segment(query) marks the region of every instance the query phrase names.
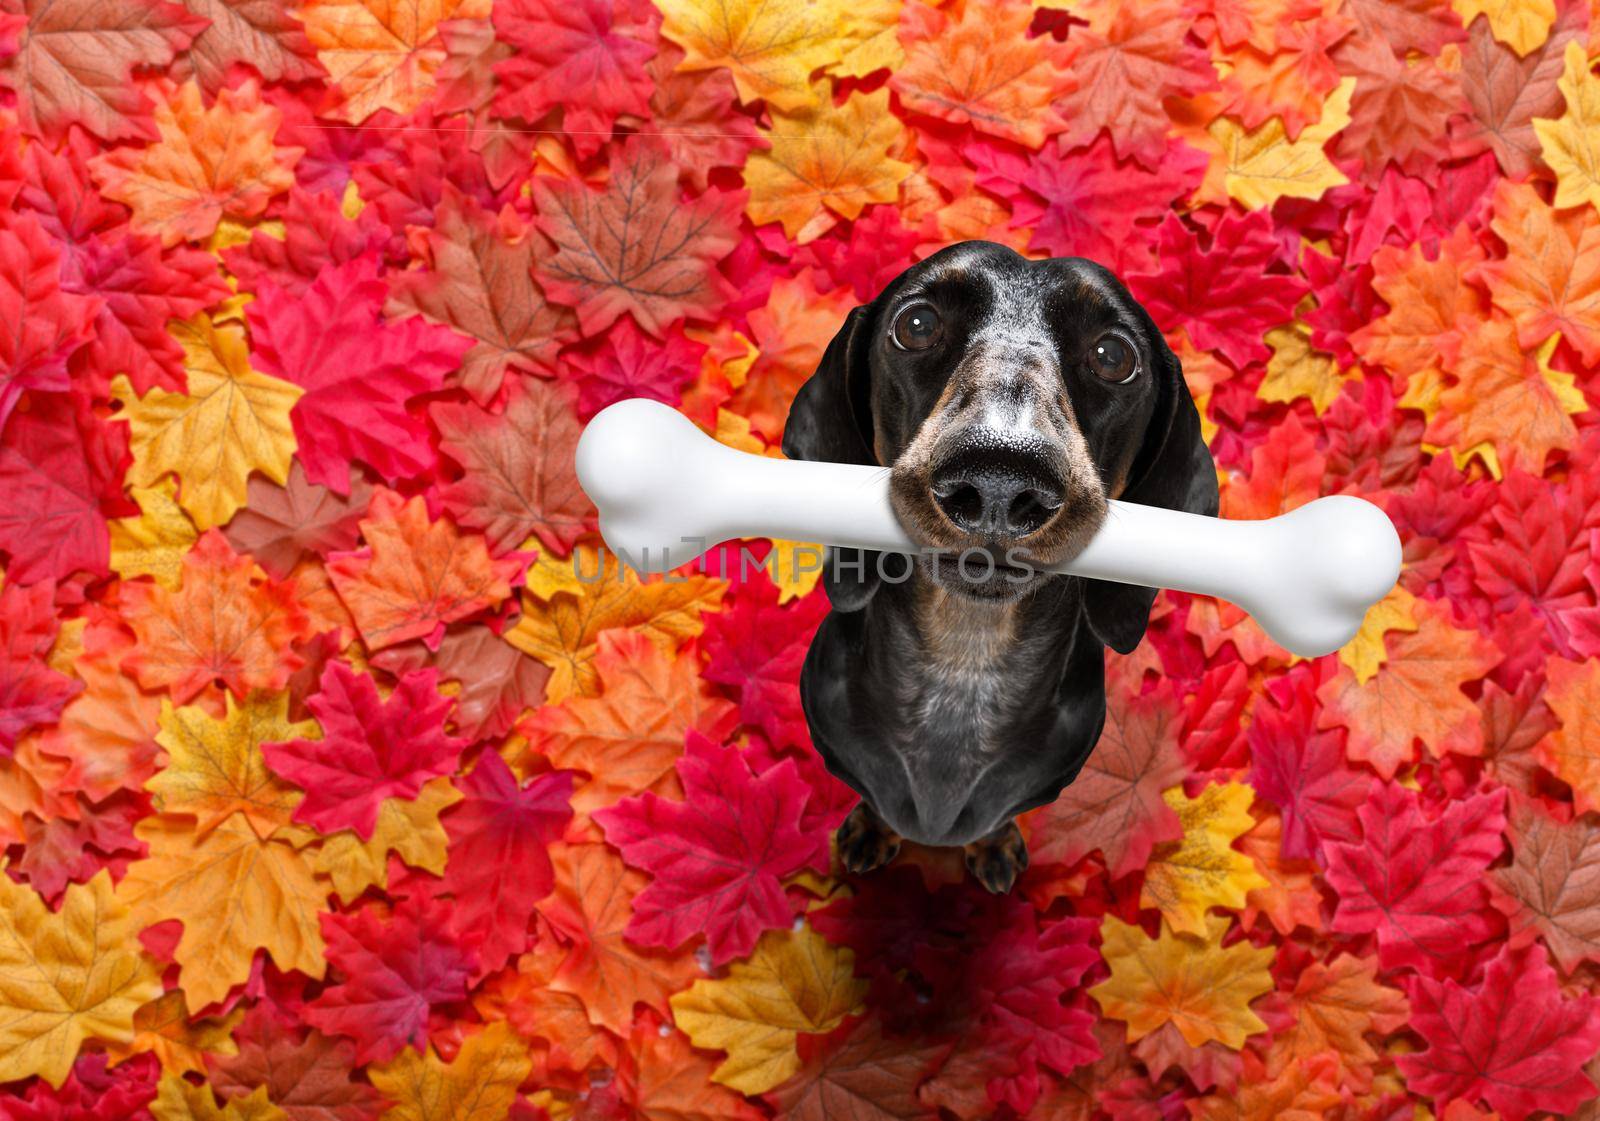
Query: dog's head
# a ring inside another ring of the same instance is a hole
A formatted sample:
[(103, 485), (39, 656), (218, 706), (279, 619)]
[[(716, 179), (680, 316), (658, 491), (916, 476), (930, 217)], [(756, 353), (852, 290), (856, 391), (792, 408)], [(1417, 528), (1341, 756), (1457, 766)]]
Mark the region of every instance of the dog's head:
[[(876, 300), (853, 311), (792, 406), (782, 445), (789, 458), (889, 465), (895, 514), (914, 540), (933, 551), (918, 560), (929, 577), (953, 593), (992, 602), (1018, 598), (1047, 576), (1043, 568), (1075, 556), (1101, 527), (1111, 498), (1215, 515), (1218, 494), (1214, 470), (1179, 363), (1148, 315), (1108, 270), (1082, 258), (1031, 261), (996, 243), (968, 242), (947, 248), (902, 273)], [(1090, 623), (1104, 643), (1125, 652), (1142, 638), (1154, 591), (1093, 581), (1087, 598)]]

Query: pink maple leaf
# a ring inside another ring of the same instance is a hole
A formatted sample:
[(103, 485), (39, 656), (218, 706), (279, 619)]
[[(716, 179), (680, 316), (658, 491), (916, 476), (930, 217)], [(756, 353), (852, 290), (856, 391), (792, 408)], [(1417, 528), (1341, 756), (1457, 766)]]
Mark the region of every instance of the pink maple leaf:
[(1293, 319), (1293, 309), (1310, 288), (1296, 274), (1267, 272), (1279, 259), (1281, 248), (1269, 211), (1260, 210), (1241, 215), (1230, 211), (1217, 223), (1208, 248), (1202, 249), (1200, 239), (1174, 214), (1169, 214), (1156, 232), (1160, 265), (1155, 271), (1127, 277), (1129, 286), (1161, 329), (1170, 334), (1182, 326), (1198, 348), (1218, 351), (1237, 368), (1266, 358), (1271, 354), (1262, 337), (1268, 329)]
[(435, 463), (424, 421), (406, 409), (411, 398), (440, 389), (445, 375), (456, 368), (474, 340), (417, 317), (386, 324), (381, 315), (388, 292), (373, 255), (324, 269), (305, 293), (294, 293), (267, 282), (248, 308), (254, 362), (262, 371), (306, 388), (290, 415), (307, 478), (345, 495), (349, 493), (351, 460), (362, 460), (391, 482), (429, 470)]
[(1450, 978), (1438, 980), (1419, 974), (1410, 980), (1411, 1025), (1429, 1044), (1428, 1050), (1396, 1058), (1411, 1091), (1434, 1098), (1440, 1108), (1457, 1099), (1481, 1100), (1509, 1121), (1520, 1121), (1541, 1110), (1564, 1116), (1595, 1095), (1595, 1086), (1581, 1068), (1600, 1051), (1600, 1000), (1588, 995), (1565, 999), (1542, 944), (1533, 944), (1517, 950), (1505, 945), (1487, 965), (1481, 982), (1471, 989)]
[(100, 300), (65, 293), (60, 286), (61, 255), (34, 215), (9, 211), (0, 217), (0, 433), (5, 429), (7, 418), (25, 390), (67, 391), (68, 387), (67, 358), (91, 337), (91, 325), (100, 308)]
[(1330, 928), (1339, 933), (1376, 933), (1383, 967), (1439, 965), (1493, 934), (1483, 873), (1501, 851), (1506, 820), (1503, 788), (1453, 800), (1431, 819), (1423, 814), (1418, 794), (1394, 782), (1374, 783), (1365, 803), (1356, 811), (1363, 830), (1360, 843), (1327, 841), (1322, 848), (1327, 862), (1326, 879), (1340, 897)]
[(410, 1045), (420, 1052), (426, 1051), (428, 1017), (431, 1006), (464, 999), (475, 963), (472, 949), (447, 932), (449, 906), (434, 902), (398, 907), (387, 922), (379, 922), (369, 907), (350, 915), (322, 913), (320, 926), (327, 945), (326, 956), (341, 979), (308, 1004), (303, 1018), (324, 1033), (346, 1035), (356, 1041), (354, 1063), (386, 1062)]
[(762, 931), (788, 925), (795, 912), (779, 880), (805, 866), (814, 846), (795, 824), (809, 791), (791, 761), (785, 760), (756, 777), (738, 747), (722, 747), (691, 729), (677, 767), (685, 792), (685, 801), (668, 801), (648, 792), (592, 815), (629, 864), (652, 873), (654, 880), (638, 896), (625, 935), (640, 945), (674, 947), (703, 932), (714, 964), (749, 954)]
[(11, 756), (22, 733), (31, 727), (56, 721), (66, 702), (83, 690), (83, 682), (59, 673), (45, 663), (59, 626), (54, 607), (55, 584), (49, 580), (29, 586), (6, 584), (0, 591), (0, 756)]
[(365, 839), (372, 837), (380, 802), (389, 797), (414, 798), (429, 779), (453, 772), (467, 740), (446, 736), (443, 723), (454, 702), (438, 693), (436, 669), (404, 674), (388, 700), (381, 699), (374, 679), (331, 660), (323, 672), (318, 693), (306, 702), (325, 732), (322, 740), (295, 740), (261, 747), (269, 768), (307, 791), (293, 817), (326, 833), (348, 827)]
[(702, 645), (708, 656), (704, 679), (737, 689), (742, 722), (761, 728), (773, 743), (810, 746), (799, 697), (799, 675), (813, 634), (829, 607), (825, 596), (818, 594), (805, 597), (788, 606), (779, 606), (777, 589), (768, 579), (758, 577), (741, 585), (730, 607), (708, 618)]

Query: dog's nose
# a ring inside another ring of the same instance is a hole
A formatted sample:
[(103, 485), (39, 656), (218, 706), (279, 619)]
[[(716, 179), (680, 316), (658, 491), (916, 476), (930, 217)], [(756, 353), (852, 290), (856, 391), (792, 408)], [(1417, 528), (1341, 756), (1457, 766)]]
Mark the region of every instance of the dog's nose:
[(979, 455), (963, 455), (935, 470), (931, 483), (932, 496), (939, 507), (960, 529), (976, 536), (996, 538), (1023, 538), (1040, 530), (1062, 505), (1062, 485), (1038, 465), (1011, 462), (1005, 457)]

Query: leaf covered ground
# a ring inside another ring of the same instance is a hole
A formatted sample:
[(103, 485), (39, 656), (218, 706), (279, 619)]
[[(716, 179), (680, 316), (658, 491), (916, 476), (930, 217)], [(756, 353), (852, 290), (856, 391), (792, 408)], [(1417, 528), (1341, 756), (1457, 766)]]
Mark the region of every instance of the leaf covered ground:
[[(1600, 379), (1600, 18), (1575, 0), (657, 0), (0, 0), (0, 1117), (217, 1121), (695, 1121), (1058, 1118), (1397, 1121), (1600, 1114)], [(1168, 334), (1203, 412), (1228, 517), (1271, 517), (1322, 494), (1357, 493), (1384, 506), (1406, 545), (1402, 581), (1337, 655), (1295, 660), (1227, 603), (1163, 593), (1144, 645), (1108, 663), (1108, 727), (1078, 782), (1023, 821), (1033, 861), (1013, 896), (985, 895), (949, 853), (912, 849), (871, 877), (842, 875), (829, 840), (854, 800), (810, 751), (795, 682), (824, 603), (797, 542), (744, 542), (772, 568), (740, 574), (735, 544), (685, 581), (576, 578), (608, 562), (570, 461), (583, 422), (615, 399), (656, 397), (737, 448), (776, 455), (790, 401), (849, 310), (922, 255), (967, 237), (1112, 265)]]

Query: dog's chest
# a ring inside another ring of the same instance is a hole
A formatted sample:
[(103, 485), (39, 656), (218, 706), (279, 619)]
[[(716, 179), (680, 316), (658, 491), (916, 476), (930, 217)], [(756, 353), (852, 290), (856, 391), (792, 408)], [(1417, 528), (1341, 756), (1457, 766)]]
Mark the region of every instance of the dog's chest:
[(901, 677), (903, 711), (908, 715), (905, 747), (931, 746), (932, 741), (952, 742), (985, 753), (993, 751), (1013, 705), (1018, 679), (1017, 615), (1010, 605), (978, 604), (934, 588), (918, 598), (916, 622), (920, 639), (910, 672)]

